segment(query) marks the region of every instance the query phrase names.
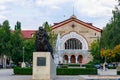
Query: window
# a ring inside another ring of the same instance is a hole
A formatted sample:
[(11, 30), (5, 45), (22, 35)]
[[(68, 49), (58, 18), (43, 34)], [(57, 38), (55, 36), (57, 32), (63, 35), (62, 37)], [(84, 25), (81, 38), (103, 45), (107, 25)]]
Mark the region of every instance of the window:
[(72, 38), (68, 40), (65, 42), (65, 49), (82, 49), (82, 44), (78, 39)]

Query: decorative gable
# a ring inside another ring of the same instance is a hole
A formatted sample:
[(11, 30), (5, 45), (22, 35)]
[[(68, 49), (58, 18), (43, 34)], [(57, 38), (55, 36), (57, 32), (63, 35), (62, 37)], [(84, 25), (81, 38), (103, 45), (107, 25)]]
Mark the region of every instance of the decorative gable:
[(98, 32), (101, 32), (102, 30), (92, 25), (92, 23), (87, 23), (80, 20), (73, 16), (70, 17), (70, 18), (61, 22), (57, 23), (56, 22), (53, 26), (53, 30), (57, 28), (62, 27), (67, 24), (71, 22), (73, 22), (73, 24), (71, 26), (73, 29), (75, 26), (74, 22), (75, 23), (77, 23), (84, 26), (85, 27), (90, 28), (88, 29), (92, 29)]

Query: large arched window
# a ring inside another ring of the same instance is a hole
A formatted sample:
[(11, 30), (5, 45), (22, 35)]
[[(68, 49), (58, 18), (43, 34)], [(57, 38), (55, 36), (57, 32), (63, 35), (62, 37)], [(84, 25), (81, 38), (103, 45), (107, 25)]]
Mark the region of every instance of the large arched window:
[(68, 40), (65, 42), (65, 49), (82, 49), (82, 44), (78, 39), (72, 38)]

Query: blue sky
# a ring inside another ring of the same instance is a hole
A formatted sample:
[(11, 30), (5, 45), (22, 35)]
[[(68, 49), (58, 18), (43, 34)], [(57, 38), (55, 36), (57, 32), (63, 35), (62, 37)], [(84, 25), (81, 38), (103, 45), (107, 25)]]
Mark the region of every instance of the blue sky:
[(113, 11), (116, 4), (117, 6), (117, 1), (115, 0), (0, 0), (0, 23), (3, 24), (1, 23), (5, 20), (9, 20), (11, 28), (12, 29), (14, 29), (14, 25), (15, 25), (17, 21), (20, 21), (22, 25), (22, 29), (25, 30), (37, 30), (39, 26), (40, 26), (46, 21), (47, 21), (52, 25), (53, 23), (60, 22), (69, 18), (73, 13), (73, 5), (74, 7), (74, 13), (78, 19), (79, 19), (85, 22), (93, 23), (93, 25), (97, 27), (102, 29), (106, 24), (107, 23), (109, 22), (111, 17), (112, 17), (112, 9)]

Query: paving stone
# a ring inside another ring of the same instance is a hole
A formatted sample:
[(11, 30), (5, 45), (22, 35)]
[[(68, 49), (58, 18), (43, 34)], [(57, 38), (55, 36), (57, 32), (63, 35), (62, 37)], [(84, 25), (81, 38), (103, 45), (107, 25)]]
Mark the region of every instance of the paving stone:
[[(56, 80), (120, 80), (120, 76), (118, 75), (80, 75), (70, 76), (67, 75), (63, 76), (56, 76)], [(0, 80), (32, 80), (32, 75), (13, 75), (13, 69), (0, 69)], [(111, 70), (110, 72), (112, 73)]]

